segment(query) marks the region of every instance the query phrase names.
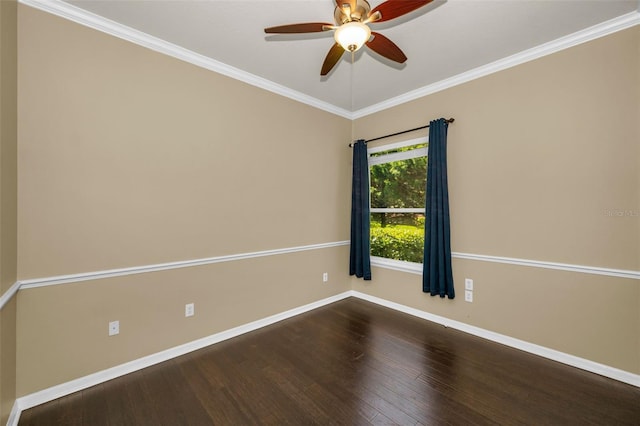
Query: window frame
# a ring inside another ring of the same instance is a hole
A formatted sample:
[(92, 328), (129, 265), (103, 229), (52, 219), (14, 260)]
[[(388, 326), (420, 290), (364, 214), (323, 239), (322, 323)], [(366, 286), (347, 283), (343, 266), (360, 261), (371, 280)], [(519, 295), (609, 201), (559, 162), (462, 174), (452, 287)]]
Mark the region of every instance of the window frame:
[[(421, 137), (378, 146), (371, 148), (367, 147), (368, 168), (369, 178), (369, 192), (371, 189), (371, 167), (377, 165), (385, 164), (391, 162), (423, 157), (428, 157), (428, 137)], [(422, 274), (423, 264), (419, 263), (399, 260), (376, 256), (371, 256), (371, 264), (379, 267), (417, 274)], [(391, 212), (402, 213), (426, 213), (425, 208), (371, 208), (371, 196), (369, 200), (370, 213), (387, 213)], [(423, 148), (419, 148), (414, 150), (394, 153), (378, 156), (371, 155), (391, 150), (426, 143), (427, 145)]]

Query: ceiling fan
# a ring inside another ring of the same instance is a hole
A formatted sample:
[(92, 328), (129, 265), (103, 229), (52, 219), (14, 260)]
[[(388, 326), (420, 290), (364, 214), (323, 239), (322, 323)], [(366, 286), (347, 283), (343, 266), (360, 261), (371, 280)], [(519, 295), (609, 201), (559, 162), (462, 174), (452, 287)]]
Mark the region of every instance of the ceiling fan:
[(323, 76), (329, 73), (339, 60), (345, 51), (355, 52), (365, 45), (382, 56), (399, 63), (403, 63), (408, 59), (400, 48), (382, 34), (371, 31), (368, 24), (387, 21), (409, 13), (431, 2), (433, 0), (387, 0), (372, 10), (367, 0), (335, 0), (336, 5), (334, 14), (335, 24), (313, 22), (285, 25), (265, 28), (265, 33), (289, 34), (294, 33), (309, 33), (335, 30), (334, 37), (336, 41), (329, 51), (322, 66), (321, 75)]

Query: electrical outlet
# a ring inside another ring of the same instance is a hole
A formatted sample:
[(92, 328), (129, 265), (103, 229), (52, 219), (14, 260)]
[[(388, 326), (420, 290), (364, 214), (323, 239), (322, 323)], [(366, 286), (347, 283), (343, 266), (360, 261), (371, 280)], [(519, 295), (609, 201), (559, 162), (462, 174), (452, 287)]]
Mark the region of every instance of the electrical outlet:
[(465, 289), (468, 290), (473, 291), (473, 279), (465, 278)]
[(185, 305), (185, 317), (195, 316), (193, 315), (195, 314), (194, 307), (194, 303), (189, 303)]
[(119, 321), (113, 321), (109, 322), (108, 333), (109, 331), (109, 336), (111, 336), (119, 334)]
[(328, 282), (328, 272), (324, 272), (323, 275), (323, 282)]
[(473, 302), (473, 292), (468, 290), (466, 290), (465, 293), (465, 301), (468, 302)]

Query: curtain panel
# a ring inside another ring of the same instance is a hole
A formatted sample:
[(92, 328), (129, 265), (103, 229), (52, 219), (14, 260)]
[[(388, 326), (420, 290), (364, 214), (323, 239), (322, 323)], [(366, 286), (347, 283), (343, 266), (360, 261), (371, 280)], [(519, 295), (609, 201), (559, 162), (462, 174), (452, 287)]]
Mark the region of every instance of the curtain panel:
[(353, 147), (352, 203), (351, 215), (350, 269), (349, 274), (365, 280), (371, 280), (370, 251), (370, 217), (369, 194), (369, 179), (368, 160), (366, 144), (364, 140), (358, 140)]
[(447, 176), (447, 138), (448, 122), (442, 118), (430, 122), (426, 190), (425, 231), (423, 270), (423, 291), (434, 296), (439, 295), (442, 299), (446, 296), (452, 300), (455, 296), (451, 260), (449, 200)]

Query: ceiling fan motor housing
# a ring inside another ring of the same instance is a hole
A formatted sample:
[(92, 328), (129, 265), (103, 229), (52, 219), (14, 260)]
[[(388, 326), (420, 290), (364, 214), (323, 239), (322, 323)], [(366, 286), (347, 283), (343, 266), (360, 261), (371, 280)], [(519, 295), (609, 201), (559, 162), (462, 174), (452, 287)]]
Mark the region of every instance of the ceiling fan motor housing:
[[(338, 6), (335, 7), (334, 17), (335, 21), (338, 26), (352, 21), (361, 22), (367, 18), (371, 9), (369, 3), (365, 0), (353, 0), (349, 1), (345, 0), (344, 2), (340, 2)], [(355, 7), (351, 6), (355, 3)]]

